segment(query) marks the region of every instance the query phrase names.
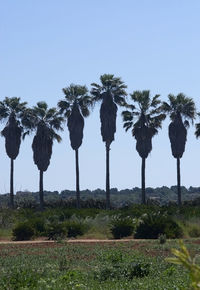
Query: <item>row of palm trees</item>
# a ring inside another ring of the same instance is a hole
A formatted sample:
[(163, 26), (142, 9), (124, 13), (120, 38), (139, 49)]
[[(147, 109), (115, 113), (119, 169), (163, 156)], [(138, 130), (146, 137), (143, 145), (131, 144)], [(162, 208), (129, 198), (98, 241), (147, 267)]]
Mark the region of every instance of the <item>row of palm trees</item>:
[[(28, 134), (35, 132), (32, 145), (34, 162), (37, 166), (39, 171), (39, 182), (40, 204), (41, 209), (44, 209), (43, 186), (43, 174), (49, 166), (52, 153), (52, 146), (55, 139), (58, 143), (62, 140), (58, 132), (63, 130), (63, 123), (66, 119), (70, 137), (71, 147), (75, 151), (76, 173), (76, 192), (77, 208), (80, 208), (79, 162), (79, 147), (82, 145), (84, 125), (84, 118), (89, 116), (91, 110), (96, 102), (101, 102), (100, 112), (101, 130), (102, 139), (105, 143), (106, 151), (106, 207), (110, 209), (110, 173), (109, 166), (110, 160), (109, 155), (111, 143), (114, 141), (114, 137), (116, 130), (116, 121), (118, 106), (124, 107), (122, 115), (125, 131), (131, 129), (132, 135), (136, 140), (136, 149), (142, 160), (141, 180), (142, 196), (142, 203), (146, 204), (145, 183), (145, 167), (146, 159), (152, 149), (152, 139), (158, 132), (162, 125), (163, 120), (169, 115), (171, 122), (169, 125), (169, 135), (171, 146), (172, 154), (177, 160), (177, 173), (178, 205), (182, 205), (181, 196), (180, 161), (185, 149), (187, 134), (187, 130), (189, 123), (193, 121), (197, 115), (194, 101), (181, 93), (176, 96), (170, 94), (168, 97), (168, 102), (161, 102), (160, 95), (150, 96), (150, 91), (146, 90), (133, 92), (130, 96), (130, 102), (126, 98), (127, 94), (126, 89), (127, 87), (121, 79), (111, 74), (105, 74), (100, 76), (100, 84), (92, 83), (90, 94), (86, 86), (77, 85), (71, 84), (69, 87), (63, 88), (64, 99), (59, 101), (57, 108), (48, 108), (47, 102), (39, 102), (32, 108), (28, 108), (26, 102), (22, 102), (16, 97), (6, 98), (0, 102), (0, 120), (4, 120), (7, 122), (5, 127), (1, 132), (3, 137), (5, 137), (5, 145), (7, 154), (11, 161), (10, 178), (10, 206), (14, 208), (14, 194), (13, 183), (14, 161), (18, 155), (21, 141)], [(200, 123), (196, 125), (196, 137), (200, 137)]]

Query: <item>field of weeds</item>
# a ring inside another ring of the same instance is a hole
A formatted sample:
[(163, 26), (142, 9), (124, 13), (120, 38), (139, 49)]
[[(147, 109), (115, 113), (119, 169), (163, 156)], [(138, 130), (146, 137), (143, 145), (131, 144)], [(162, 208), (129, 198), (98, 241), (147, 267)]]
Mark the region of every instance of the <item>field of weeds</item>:
[[(158, 240), (133, 240), (129, 242), (91, 243), (79, 243), (55, 242), (20, 244), (13, 243), (8, 245), (4, 244), (0, 244), (0, 262), (1, 272), (0, 289), (61, 289), (147, 289), (156, 290), (163, 289), (189, 289), (190, 282), (188, 274), (181, 266), (168, 263), (165, 258), (171, 256), (171, 248), (178, 248), (179, 246), (176, 240), (170, 240), (161, 245)], [(192, 256), (200, 253), (200, 239), (191, 239), (184, 242)]]

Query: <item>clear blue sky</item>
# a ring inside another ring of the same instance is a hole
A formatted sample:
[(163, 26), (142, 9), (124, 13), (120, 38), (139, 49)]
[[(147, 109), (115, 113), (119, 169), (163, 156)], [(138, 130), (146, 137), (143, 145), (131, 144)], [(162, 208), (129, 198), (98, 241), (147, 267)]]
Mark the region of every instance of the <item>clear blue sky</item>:
[[(100, 74), (111, 73), (122, 78), (128, 86), (128, 91), (150, 89), (153, 94), (161, 94), (162, 100), (166, 100), (169, 93), (177, 94), (183, 92), (194, 99), (200, 111), (200, 0), (170, 0), (166, 1), (154, 0), (108, 0), (70, 0), (41, 0), (23, 0), (13, 1), (1, 1), (0, 8), (0, 98), (16, 96), (32, 105), (39, 101), (44, 100), (51, 106), (56, 106), (58, 100), (63, 98), (62, 89), (71, 83), (87, 85), (89, 89), (91, 82), (98, 82)], [(80, 150), (80, 175), (81, 189), (105, 188), (105, 147), (100, 135), (99, 107), (96, 107), (85, 123), (85, 127), (83, 144)], [(141, 159), (135, 149), (135, 140), (131, 137), (131, 132), (125, 133), (122, 127), (120, 112), (118, 112), (117, 129), (115, 140), (111, 146), (111, 187), (124, 188), (131, 188), (140, 185), (140, 175)], [(171, 154), (167, 128), (169, 122), (168, 118), (163, 125), (163, 129), (153, 140), (153, 149), (147, 161), (146, 176), (146, 186), (155, 187), (165, 185), (170, 186), (176, 184), (176, 161)], [(75, 189), (75, 167), (74, 152), (70, 146), (67, 128), (65, 127), (62, 144), (54, 144), (50, 167), (44, 176), (45, 190)], [(19, 155), (15, 163), (15, 191), (27, 189), (33, 191), (38, 191), (38, 171), (32, 159), (31, 136), (22, 143)], [(196, 140), (194, 136), (194, 128), (189, 128), (185, 154), (181, 160), (182, 184), (186, 186), (200, 186), (200, 140)], [(5, 153), (4, 139), (0, 137), (0, 193), (9, 192), (9, 160)], [(0, 124), (0, 130), (5, 125)]]

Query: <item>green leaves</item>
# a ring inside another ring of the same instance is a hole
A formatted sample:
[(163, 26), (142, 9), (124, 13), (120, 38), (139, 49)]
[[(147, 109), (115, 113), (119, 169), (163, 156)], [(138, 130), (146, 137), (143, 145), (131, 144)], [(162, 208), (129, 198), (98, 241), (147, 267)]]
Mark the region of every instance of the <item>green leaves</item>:
[(196, 110), (194, 102), (192, 98), (190, 98), (186, 97), (183, 93), (180, 93), (176, 96), (175, 96), (171, 94), (168, 95), (169, 103), (165, 102), (163, 102), (162, 107), (163, 112), (169, 114), (171, 120), (173, 121), (178, 113), (183, 117), (189, 121), (193, 121), (195, 118), (196, 114)]
[(165, 260), (171, 263), (184, 266), (189, 272), (190, 277), (192, 282), (191, 285), (194, 290), (200, 289), (200, 266), (195, 263), (195, 258), (191, 258), (191, 257), (189, 253), (182, 240), (179, 241), (180, 249), (181, 250), (173, 249), (171, 250), (173, 255), (176, 257), (174, 258), (168, 258)]
[(132, 127), (133, 127), (133, 131), (134, 133), (136, 128), (140, 128), (142, 126), (147, 126), (147, 127), (152, 129), (152, 131), (153, 135), (157, 133), (157, 129), (162, 127), (161, 126), (162, 122), (165, 118), (166, 116), (162, 111), (161, 101), (159, 99), (160, 95), (156, 95), (151, 99), (150, 95), (150, 91), (146, 90), (142, 91), (136, 91), (131, 94), (131, 98), (136, 104), (136, 106), (132, 104), (127, 104), (126, 107), (128, 110), (122, 112), (122, 116), (124, 124), (124, 127), (126, 131)]
[(127, 87), (121, 79), (122, 78), (116, 77), (115, 78), (113, 74), (105, 74), (100, 76), (100, 80), (101, 84), (92, 83), (91, 86), (92, 86), (91, 93), (93, 96), (93, 100), (94, 102), (102, 100), (107, 95), (105, 94), (111, 93), (115, 103), (121, 106), (125, 106), (126, 103), (124, 97), (127, 95), (126, 90)]
[(71, 84), (69, 87), (63, 88), (63, 92), (65, 96), (65, 100), (61, 100), (58, 102), (58, 106), (60, 114), (63, 114), (65, 118), (66, 116), (68, 119), (72, 112), (72, 110), (75, 105), (76, 104), (79, 108), (83, 116), (84, 117), (88, 117), (90, 112), (90, 110), (89, 110), (92, 105), (92, 100), (88, 93), (88, 90), (86, 86)]

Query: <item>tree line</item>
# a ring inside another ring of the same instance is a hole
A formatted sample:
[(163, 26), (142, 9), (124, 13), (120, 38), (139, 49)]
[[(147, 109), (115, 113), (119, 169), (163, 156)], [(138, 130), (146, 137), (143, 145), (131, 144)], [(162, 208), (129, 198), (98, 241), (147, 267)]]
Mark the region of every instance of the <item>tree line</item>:
[[(43, 101), (38, 102), (35, 107), (29, 108), (26, 102), (21, 102), (20, 98), (14, 97), (6, 97), (0, 104), (0, 120), (6, 122), (6, 126), (1, 133), (5, 140), (6, 153), (10, 159), (10, 207), (14, 208), (14, 190), (13, 186), (14, 166), (14, 160), (18, 157), (21, 140), (31, 133), (35, 133), (32, 144), (33, 159), (39, 171), (39, 186), (40, 208), (44, 208), (43, 174), (48, 168), (51, 160), (53, 141), (61, 142), (61, 137), (58, 133), (63, 130), (63, 124), (66, 119), (69, 132), (71, 146), (75, 153), (76, 175), (76, 207), (80, 208), (79, 160), (79, 149), (83, 140), (84, 118), (88, 117), (92, 109), (97, 102), (101, 102), (100, 111), (101, 133), (102, 139), (105, 144), (106, 154), (106, 207), (110, 209), (110, 157), (109, 153), (111, 144), (114, 140), (116, 129), (116, 122), (118, 106), (125, 108), (122, 113), (123, 125), (126, 131), (131, 130), (132, 135), (136, 141), (136, 149), (142, 160), (141, 173), (141, 203), (146, 204), (145, 170), (146, 160), (152, 149), (152, 139), (162, 127), (162, 123), (168, 114), (171, 121), (168, 128), (169, 137), (171, 145), (172, 154), (177, 163), (177, 182), (178, 204), (180, 207), (182, 203), (181, 192), (181, 183), (180, 160), (184, 153), (187, 137), (187, 130), (190, 124), (200, 113), (197, 113), (193, 99), (188, 97), (181, 93), (176, 96), (171, 94), (168, 95), (168, 102), (162, 102), (159, 95), (151, 96), (149, 90), (135, 91), (130, 95), (130, 100), (127, 99), (127, 87), (120, 77), (116, 77), (111, 74), (105, 74), (100, 76), (100, 84), (92, 83), (90, 93), (86, 86), (71, 84), (70, 86), (63, 88), (64, 98), (58, 102), (57, 107), (49, 108), (47, 103)], [(200, 137), (200, 123), (196, 123), (195, 137)]]

